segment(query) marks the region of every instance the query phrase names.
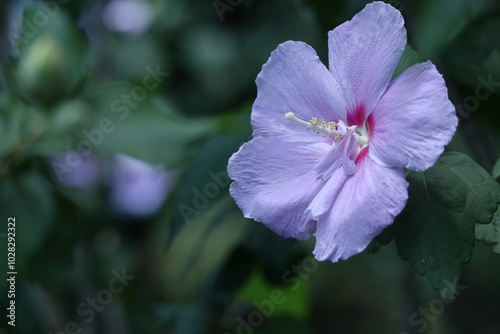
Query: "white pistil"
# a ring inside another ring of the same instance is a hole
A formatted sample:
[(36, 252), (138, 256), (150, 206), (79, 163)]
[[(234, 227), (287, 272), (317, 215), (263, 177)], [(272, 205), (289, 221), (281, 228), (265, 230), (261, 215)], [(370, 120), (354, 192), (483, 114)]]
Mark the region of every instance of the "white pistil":
[(342, 133), (338, 131), (338, 124), (334, 122), (326, 122), (322, 120), (318, 121), (315, 117), (308, 122), (297, 118), (293, 112), (289, 112), (284, 115), (286, 119), (306, 126), (308, 130), (311, 129), (317, 133), (323, 132), (330, 137), (334, 136), (338, 138), (343, 138)]
[(369, 141), (368, 132), (366, 128), (362, 127), (362, 128), (354, 126), (346, 126), (341, 120), (339, 123), (333, 122), (327, 122), (323, 120), (319, 120), (314, 117), (308, 122), (301, 119), (295, 116), (294, 112), (289, 112), (284, 115), (286, 119), (303, 125), (317, 133), (325, 133), (327, 137), (334, 137), (334, 142), (341, 140), (350, 135), (354, 135), (361, 149), (367, 146)]
[(356, 133), (357, 140), (361, 149), (367, 146), (368, 144), (368, 137), (364, 135), (360, 135)]
[(311, 123), (309, 122), (304, 121), (296, 117), (294, 113), (293, 112), (289, 112), (285, 114), (285, 118), (288, 120), (296, 122), (303, 125), (310, 126), (311, 126)]
[(365, 125), (365, 127), (358, 127), (356, 130), (355, 134), (357, 137), (358, 142), (361, 149), (367, 146), (368, 146), (369, 141), (368, 130)]

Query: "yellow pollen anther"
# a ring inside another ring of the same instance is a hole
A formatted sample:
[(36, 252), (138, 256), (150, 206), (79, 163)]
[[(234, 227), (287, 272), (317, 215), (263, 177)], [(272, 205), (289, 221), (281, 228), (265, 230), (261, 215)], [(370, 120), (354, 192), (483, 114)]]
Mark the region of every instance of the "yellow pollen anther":
[(360, 148), (365, 148), (368, 144), (368, 135), (367, 130), (363, 128), (359, 128), (355, 126), (347, 126), (344, 122), (340, 120), (339, 123), (335, 122), (327, 122), (321, 119), (319, 120), (315, 117), (311, 118), (309, 122), (303, 120), (295, 116), (294, 112), (289, 112), (285, 114), (285, 119), (304, 125), (308, 129), (312, 130), (318, 134), (323, 133), (327, 134), (323, 137), (334, 137), (332, 142), (338, 142), (349, 136), (353, 135), (357, 140)]
[(314, 132), (318, 133), (323, 131), (323, 133), (325, 129), (329, 131), (334, 131), (338, 130), (338, 124), (335, 122), (327, 122), (323, 120), (319, 120), (315, 117), (308, 122), (312, 125), (308, 125), (307, 129), (313, 129)]
[(322, 132), (325, 133), (327, 137), (331, 137), (335, 136), (337, 139), (343, 135), (338, 131), (338, 124), (335, 122), (327, 122), (323, 120), (319, 120), (315, 117), (308, 122), (297, 118), (293, 112), (289, 112), (285, 114), (285, 118), (289, 120), (306, 126), (307, 129), (311, 129), (318, 134)]

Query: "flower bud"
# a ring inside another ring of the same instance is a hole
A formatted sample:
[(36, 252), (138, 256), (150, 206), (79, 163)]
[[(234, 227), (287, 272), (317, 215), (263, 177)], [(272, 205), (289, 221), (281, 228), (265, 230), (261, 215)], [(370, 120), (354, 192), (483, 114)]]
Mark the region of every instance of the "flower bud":
[(11, 89), (18, 95), (32, 103), (48, 108), (78, 92), (81, 87), (86, 74), (88, 62), (87, 39), (82, 30), (76, 27), (75, 23), (60, 7), (56, 15), (40, 2), (27, 8), (24, 14), (23, 28), (16, 39), (18, 51), (18, 57), (10, 60), (6, 70), (8, 83)]

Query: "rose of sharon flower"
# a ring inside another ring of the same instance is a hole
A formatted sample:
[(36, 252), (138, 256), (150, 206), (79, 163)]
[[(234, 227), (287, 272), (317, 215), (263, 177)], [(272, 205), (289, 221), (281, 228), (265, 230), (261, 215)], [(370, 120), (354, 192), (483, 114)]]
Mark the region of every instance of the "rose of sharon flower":
[(231, 194), (246, 217), (261, 222), (281, 236), (303, 240), (315, 235), (316, 239), (314, 254), (318, 260), (336, 261), (349, 258), (365, 249), (369, 242), (394, 220), (406, 205), (408, 184), (404, 176), (404, 168), (419, 171), (425, 170), (435, 163), (454, 134), (457, 123), (454, 106), (449, 100), (443, 78), (430, 61), (412, 66), (391, 82), (391, 78), (406, 46), (406, 32), (401, 14), (394, 8), (382, 2), (375, 2), (368, 5), (350, 21), (344, 23), (328, 34), (329, 52), (329, 69), (324, 66), (313, 49), (305, 43), (288, 41), (278, 46), (256, 79), (258, 94), (252, 112), (253, 139), (244, 145), (230, 158), (228, 168), (229, 176), (234, 180), (230, 189)]

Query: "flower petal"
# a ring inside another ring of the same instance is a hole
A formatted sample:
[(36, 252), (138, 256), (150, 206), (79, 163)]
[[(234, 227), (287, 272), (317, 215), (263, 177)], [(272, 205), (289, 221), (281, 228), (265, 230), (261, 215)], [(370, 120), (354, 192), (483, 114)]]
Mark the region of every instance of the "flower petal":
[(311, 144), (296, 142), (284, 142), (277, 138), (258, 137), (243, 145), (229, 160), (228, 171), (230, 178), (234, 180), (230, 188), (230, 193), (246, 217), (263, 223), (278, 234), (284, 237), (291, 237), (301, 240), (309, 238), (316, 228), (315, 224), (305, 211), (320, 188), (324, 183), (314, 172), (314, 166), (319, 157), (328, 149), (328, 144), (322, 143)]
[(358, 145), (357, 141), (353, 135), (349, 135), (340, 142), (332, 144), (332, 145), (328, 152), (320, 159), (315, 167), (315, 173), (320, 174), (324, 181), (330, 178), (342, 165), (345, 175), (353, 175), (356, 171), (356, 166), (354, 161), (356, 157), (355, 155)]
[(328, 260), (335, 262), (341, 259), (346, 259), (364, 250), (371, 240), (376, 236), (386, 227), (391, 224), (396, 216), (401, 212), (405, 205), (408, 197), (407, 190), (408, 184), (404, 177), (403, 169), (382, 167), (370, 159), (368, 155), (363, 152), (357, 162), (357, 172), (346, 179), (344, 184), (338, 193), (330, 210), (318, 219), (316, 235), (315, 257), (319, 260)]
[(378, 163), (386, 166), (403, 167), (414, 170), (422, 171), (432, 166), (437, 160), (444, 150), (444, 146), (450, 141), (455, 132), (458, 121), (455, 112), (455, 108), (448, 98), (447, 89), (443, 79), (432, 63), (428, 62), (414, 65), (405, 71), (392, 82), (369, 118), (370, 132), (370, 157)]
[(345, 106), (339, 86), (328, 70), (318, 57), (314, 49), (305, 43), (288, 41), (278, 46), (262, 69), (256, 80), (258, 95), (252, 109), (252, 123), (254, 131), (254, 136), (274, 136), (281, 137), (289, 141), (318, 141), (321, 137), (312, 131), (307, 131), (305, 126), (285, 119), (285, 114), (292, 111), (297, 117), (307, 121), (314, 117), (328, 121), (346, 121)]
[(330, 210), (341, 189), (347, 178), (342, 168), (337, 168), (318, 192), (306, 210), (307, 213), (310, 214), (311, 218), (317, 221), (320, 216), (321, 216)]
[(369, 4), (350, 21), (346, 22), (329, 32), (329, 70), (341, 85), (345, 98), (348, 103), (348, 124), (362, 126), (367, 117), (373, 109), (389, 83), (406, 45), (406, 31), (404, 27), (404, 21), (399, 11), (393, 7), (382, 2), (375, 2)]

